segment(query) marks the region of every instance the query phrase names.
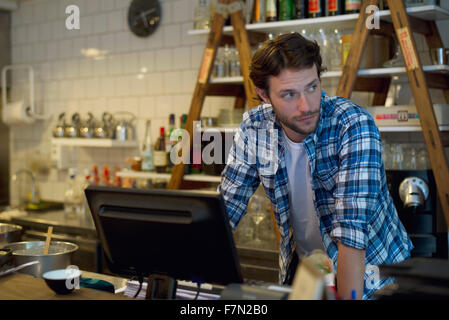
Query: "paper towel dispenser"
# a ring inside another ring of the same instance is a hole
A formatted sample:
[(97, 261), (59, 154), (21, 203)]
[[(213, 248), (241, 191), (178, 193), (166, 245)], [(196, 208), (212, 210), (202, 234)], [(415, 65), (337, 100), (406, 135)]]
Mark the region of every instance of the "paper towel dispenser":
[(24, 124), (31, 123), (35, 120), (47, 120), (51, 115), (37, 114), (34, 98), (34, 71), (31, 65), (17, 65), (8, 65), (2, 68), (1, 81), (2, 87), (6, 87), (6, 79), (7, 71), (11, 70), (24, 69), (28, 70), (29, 90), (29, 104), (23, 100), (11, 102), (7, 103), (7, 94), (6, 90), (2, 90), (2, 118), (5, 123), (9, 125)]

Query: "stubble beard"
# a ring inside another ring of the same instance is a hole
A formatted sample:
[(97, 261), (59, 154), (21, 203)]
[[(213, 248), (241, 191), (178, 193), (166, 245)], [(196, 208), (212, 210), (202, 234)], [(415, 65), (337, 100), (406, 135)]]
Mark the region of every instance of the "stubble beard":
[[(273, 105), (273, 109), (274, 111), (276, 116), (283, 125), (297, 133), (301, 134), (306, 136), (315, 131), (318, 125), (320, 110), (306, 113), (300, 117), (290, 118), (290, 119), (283, 115), (281, 115), (277, 112), (275, 107)], [(304, 129), (299, 126), (295, 121), (297, 121), (305, 117), (308, 117), (313, 115), (316, 115), (316, 118), (314, 120), (315, 123), (309, 128), (311, 129)]]

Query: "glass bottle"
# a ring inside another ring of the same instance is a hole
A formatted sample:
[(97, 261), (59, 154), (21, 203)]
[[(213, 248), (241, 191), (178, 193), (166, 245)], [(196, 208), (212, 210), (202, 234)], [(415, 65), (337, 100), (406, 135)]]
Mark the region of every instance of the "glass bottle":
[(361, 8), (361, 0), (345, 0), (345, 13), (359, 13)]
[(339, 15), (344, 13), (343, 8), (343, 1), (341, 0), (326, 0), (326, 9), (325, 7), (326, 16), (334, 16)]
[(231, 50), (230, 61), (230, 68), (229, 66), (230, 73), (230, 77), (236, 77), (241, 75), (240, 62), (238, 51), (236, 48), (232, 48)]
[(208, 29), (210, 24), (210, 10), (208, 5), (207, 0), (199, 0), (199, 2), (195, 9), (194, 16), (194, 29)]
[(284, 21), (291, 20), (295, 18), (295, 2), (292, 0), (279, 0), (279, 21)]
[(64, 208), (65, 218), (70, 219), (74, 219), (80, 217), (83, 210), (83, 202), (84, 198), (82, 196), (80, 185), (77, 183), (76, 178), (77, 173), (75, 168), (69, 168), (69, 175), (67, 183), (67, 188), (64, 195)]
[(143, 146), (142, 149), (142, 162), (141, 167), (143, 171), (154, 171), (153, 154), (153, 145), (151, 135), (151, 120), (147, 120), (146, 123), (146, 128)]
[(156, 172), (161, 173), (165, 173), (167, 168), (167, 159), (166, 155), (165, 138), (165, 128), (161, 126), (160, 130), (160, 134), (155, 144), (154, 149), (154, 166), (156, 170)]
[(324, 66), (329, 66), (329, 57), (328, 59), (330, 49), (329, 46), (329, 42), (328, 37), (324, 29), (320, 28), (317, 33), (316, 36), (316, 40), (319, 46), (320, 46), (320, 50)]
[(334, 29), (334, 31), (330, 34), (329, 43), (329, 56), (328, 54), (329, 60), (330, 70), (333, 71), (337, 71), (342, 69), (342, 63), (341, 59), (342, 55), (341, 50), (342, 49), (341, 42), (341, 35), (338, 29)]
[[(180, 119), (180, 128), (183, 130), (185, 130), (187, 121), (187, 114), (183, 114)], [(189, 163), (185, 163), (185, 167), (184, 165), (185, 170), (184, 174), (190, 174), (191, 172), (191, 164)]]
[(169, 118), (169, 125), (166, 140), (167, 162), (167, 166), (168, 172), (172, 172), (173, 164), (170, 159), (170, 154), (173, 147), (176, 141), (172, 141), (171, 138), (170, 138), (175, 128), (175, 115), (170, 113)]
[(274, 0), (266, 0), (266, 22), (272, 22), (277, 21), (277, 10), (276, 1)]
[(255, 0), (254, 4), (253, 15), (253, 23), (258, 23), (265, 22), (266, 18), (266, 0)]
[(224, 51), (223, 53), (224, 48), (223, 47), (219, 47), (217, 51), (216, 58), (214, 62), (214, 77), (218, 78), (225, 77), (225, 70)]
[(296, 0), (295, 3), (295, 18), (298, 19), (303, 19), (308, 17), (308, 0)]
[(311, 18), (315, 18), (324, 16), (324, 1), (322, 0), (309, 0), (308, 3), (308, 17)]

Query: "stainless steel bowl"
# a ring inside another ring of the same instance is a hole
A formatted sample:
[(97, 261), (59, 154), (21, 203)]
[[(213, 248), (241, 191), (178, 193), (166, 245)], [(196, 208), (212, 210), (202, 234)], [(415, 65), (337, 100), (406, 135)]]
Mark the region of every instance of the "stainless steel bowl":
[(9, 248), (13, 251), (14, 266), (18, 266), (33, 261), (38, 261), (41, 263), (32, 265), (20, 270), (19, 272), (35, 276), (36, 277), (41, 277), (44, 272), (59, 269), (64, 269), (70, 265), (71, 265), (71, 258), (73, 253), (78, 250), (78, 245), (67, 242), (52, 241), (49, 248), (49, 253), (45, 255), (43, 253), (45, 242), (43, 241), (27, 241), (23, 242), (10, 243), (4, 247)]
[(17, 225), (10, 224), (0, 223), (0, 248), (2, 248), (6, 245), (13, 242), (17, 242), (21, 240), (22, 228), (21, 226)]

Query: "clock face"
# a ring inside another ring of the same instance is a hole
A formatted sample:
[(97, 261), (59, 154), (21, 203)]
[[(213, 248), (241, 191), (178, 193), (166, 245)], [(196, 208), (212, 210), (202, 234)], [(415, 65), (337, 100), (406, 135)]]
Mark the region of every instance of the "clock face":
[(129, 7), (128, 14), (128, 23), (131, 30), (134, 34), (140, 37), (147, 37), (153, 33), (157, 28), (160, 22), (161, 16), (161, 8), (159, 0), (133, 0)]

